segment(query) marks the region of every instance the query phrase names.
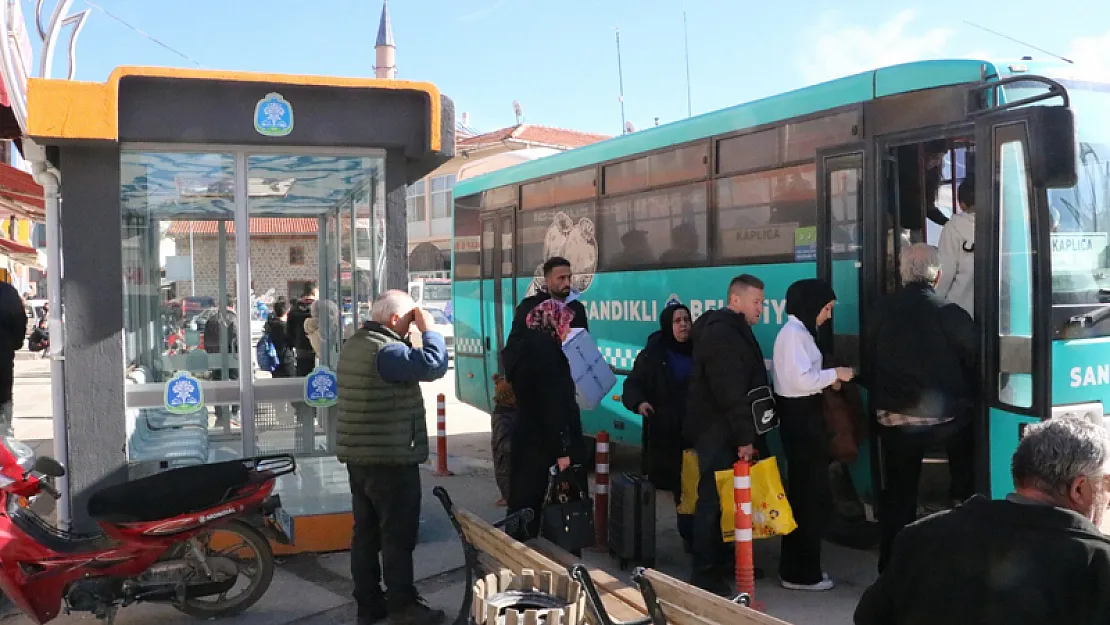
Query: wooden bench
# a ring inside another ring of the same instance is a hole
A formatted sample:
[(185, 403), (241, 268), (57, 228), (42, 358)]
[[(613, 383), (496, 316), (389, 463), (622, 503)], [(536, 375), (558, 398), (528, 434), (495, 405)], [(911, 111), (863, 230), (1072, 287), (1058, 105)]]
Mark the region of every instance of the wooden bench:
[[(508, 569), (519, 575), (527, 570), (536, 572), (547, 571), (575, 579), (588, 588), (596, 589), (596, 597), (604, 610), (587, 610), (587, 620), (593, 625), (629, 624), (646, 625), (734, 625), (790, 625), (783, 621), (697, 588), (653, 569), (637, 569), (633, 574), (640, 588), (625, 583), (600, 569), (588, 567), (576, 557), (546, 540), (538, 539), (524, 545), (493, 525), (465, 510), (453, 507), (445, 490), (438, 487), (433, 491), (443, 504), (465, 544), (472, 545), (476, 553), (468, 556), (468, 565), (475, 564), (487, 573), (495, 573), (501, 569)], [(651, 610), (645, 596), (651, 597)]]

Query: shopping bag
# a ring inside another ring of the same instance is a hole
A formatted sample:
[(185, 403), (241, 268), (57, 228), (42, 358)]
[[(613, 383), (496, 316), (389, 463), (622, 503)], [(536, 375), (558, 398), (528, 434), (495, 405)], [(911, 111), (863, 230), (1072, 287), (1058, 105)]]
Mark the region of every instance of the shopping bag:
[(693, 515), (696, 509), (698, 485), (700, 477), (697, 453), (692, 449), (688, 449), (683, 452), (680, 478), (681, 488), (681, 500), (677, 508), (677, 515)]
[[(788, 534), (797, 528), (792, 511), (784, 491), (776, 459), (771, 457), (753, 464), (750, 471), (751, 481), (753, 538), (758, 539)], [(723, 539), (727, 542), (734, 542), (735, 509), (734, 505), (733, 470), (724, 470), (716, 473), (716, 480), (718, 491), (722, 504), (721, 527)]]
[(785, 493), (777, 463), (773, 457), (756, 463), (750, 470), (752, 489), (752, 521), (754, 538), (763, 538), (789, 534), (797, 528), (790, 504)]

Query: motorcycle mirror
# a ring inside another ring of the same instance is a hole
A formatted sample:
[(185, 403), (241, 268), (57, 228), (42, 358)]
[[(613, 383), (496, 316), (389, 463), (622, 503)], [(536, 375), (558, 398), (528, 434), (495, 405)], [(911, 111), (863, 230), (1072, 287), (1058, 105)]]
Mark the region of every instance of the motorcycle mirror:
[(65, 476), (65, 468), (56, 460), (47, 456), (41, 456), (36, 459), (32, 470), (46, 476), (57, 478)]

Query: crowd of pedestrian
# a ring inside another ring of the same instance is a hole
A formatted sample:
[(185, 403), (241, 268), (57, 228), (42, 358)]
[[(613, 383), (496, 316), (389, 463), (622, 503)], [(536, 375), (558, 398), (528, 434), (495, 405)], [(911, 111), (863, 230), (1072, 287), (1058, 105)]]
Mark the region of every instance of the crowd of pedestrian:
[[(859, 406), (854, 401), (829, 402), (829, 397), (862, 383), (876, 411), (882, 452), (880, 577), (860, 601), (855, 619), (861, 625), (955, 622), (1000, 623), (1050, 622), (1049, 615), (1075, 615), (1066, 622), (1105, 622), (1110, 603), (1093, 590), (1110, 578), (1110, 543), (1097, 528), (1110, 499), (1110, 439), (1105, 430), (1080, 419), (1060, 418), (1029, 427), (1012, 460), (1016, 493), (1000, 502), (973, 495), (971, 435), (978, 363), (976, 329), (966, 301), (953, 302), (936, 294), (943, 262), (935, 247), (916, 243), (901, 250), (901, 288), (882, 297), (871, 315), (870, 377), (860, 380), (853, 368), (832, 366), (822, 347), (822, 327), (832, 319), (837, 297), (830, 285), (818, 279), (799, 280), (786, 290), (787, 319), (767, 356), (752, 331), (764, 310), (765, 285), (748, 273), (730, 281), (725, 307), (693, 318), (688, 307), (676, 302), (666, 306), (620, 391), (624, 406), (643, 422), (642, 474), (681, 506), (684, 457), (697, 456), (697, 500), (692, 514), (678, 514), (678, 529), (691, 559), (691, 583), (713, 593), (730, 595), (729, 551), (721, 538), (721, 503), (714, 475), (738, 461), (769, 457), (767, 435), (777, 428), (784, 452), (785, 488), (798, 527), (781, 539), (779, 585), (799, 591), (828, 591), (836, 586), (822, 565), (822, 546), (834, 510), (829, 465), (843, 461), (843, 437), (858, 437), (858, 431), (835, 432), (844, 419), (831, 417), (832, 406)], [(428, 607), (414, 591), (412, 565), (420, 503), (419, 466), (429, 455), (420, 383), (444, 376), (448, 360), (443, 338), (432, 330), (432, 319), (404, 292), (390, 291), (373, 303), (372, 319), (344, 342), (337, 367), (339, 392), (338, 456), (349, 468), (355, 523), (351, 560), (361, 625), (387, 618), (400, 625), (439, 625), (445, 614)], [(491, 441), (500, 501), (510, 515), (528, 508), (536, 512), (531, 522), (519, 524), (514, 537), (524, 540), (536, 537), (555, 475), (584, 484), (587, 458), (574, 381), (562, 345), (574, 328), (589, 329), (584, 309), (571, 286), (571, 263), (556, 256), (544, 265), (545, 286), (517, 306), (496, 377)], [(917, 522), (917, 485), (925, 450), (939, 445), (948, 449), (953, 509)], [(421, 336), (419, 348), (406, 338), (413, 329)]]

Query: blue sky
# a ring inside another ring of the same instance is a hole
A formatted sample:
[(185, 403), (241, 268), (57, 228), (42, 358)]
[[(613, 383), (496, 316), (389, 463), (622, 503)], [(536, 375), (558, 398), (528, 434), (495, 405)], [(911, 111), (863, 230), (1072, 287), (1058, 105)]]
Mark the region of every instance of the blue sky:
[[(696, 114), (881, 65), (924, 58), (982, 56), (1005, 59), (1042, 54), (965, 25), (967, 19), (1085, 63), (1110, 65), (1110, 7), (1105, 0), (980, 0), (938, 0), (908, 4), (863, 0), (850, 3), (806, 0), (747, 2), (724, 0), (394, 0), (389, 4), (397, 46), (398, 77), (434, 82), (455, 101), (457, 112), (470, 112), (471, 125), (486, 131), (513, 124), (512, 100), (521, 101), (528, 122), (613, 134), (621, 132), (614, 31), (620, 26), (627, 118), (640, 128), (685, 117), (687, 106), (682, 23), (683, 8), (688, 16), (693, 109)], [(379, 0), (188, 0), (95, 0), (95, 4), (178, 50), (205, 68), (353, 76), (373, 76), (374, 44), (381, 4)], [(94, 8), (79, 40), (77, 79), (101, 81), (118, 65), (188, 66), (192, 64)], [(55, 75), (65, 75), (65, 54), (57, 54)], [(73, 12), (92, 7), (86, 0), (75, 0)], [(28, 21), (35, 2), (23, 0)]]

